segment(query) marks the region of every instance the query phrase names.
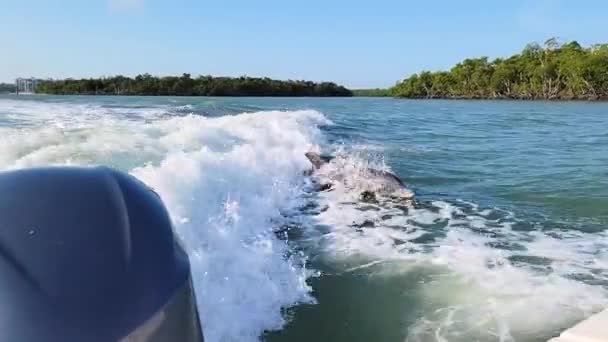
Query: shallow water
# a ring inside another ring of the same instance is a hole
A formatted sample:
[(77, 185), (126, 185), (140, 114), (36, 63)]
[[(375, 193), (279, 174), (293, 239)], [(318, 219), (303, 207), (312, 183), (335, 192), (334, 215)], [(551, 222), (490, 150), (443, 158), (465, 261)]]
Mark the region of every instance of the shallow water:
[[(388, 99), (233, 98), (0, 96), (0, 169), (11, 169), (44, 165), (109, 165), (133, 174), (155, 188), (166, 203), (191, 258), (200, 311), (208, 341), (544, 341), (608, 304), (608, 233), (608, 103), (453, 101), (408, 101)], [(414, 208), (384, 199), (377, 203), (361, 203), (358, 197), (368, 182), (363, 171), (369, 166), (397, 173), (418, 195)], [(303, 153), (313, 150), (335, 155), (330, 167), (345, 180), (331, 191), (314, 192), (314, 180), (302, 175), (310, 166)]]

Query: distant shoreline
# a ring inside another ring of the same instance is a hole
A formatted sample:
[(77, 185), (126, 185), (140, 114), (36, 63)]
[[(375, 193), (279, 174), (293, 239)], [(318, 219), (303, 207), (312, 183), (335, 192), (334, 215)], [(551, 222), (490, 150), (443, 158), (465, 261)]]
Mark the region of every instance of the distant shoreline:
[(330, 82), (324, 82), (318, 83), (310, 81), (292, 80), (287, 81), (245, 76), (236, 78), (226, 77), (200, 76), (193, 79), (189, 73), (178, 76), (156, 77), (144, 73), (133, 78), (121, 76), (117, 76), (105, 78), (87, 79), (41, 80), (35, 92), (53, 95), (117, 95), (124, 96), (128, 95), (139, 96), (244, 96), (248, 97), (259, 96), (285, 97), (290, 96), (315, 97), (348, 97), (353, 96), (352, 91), (340, 85)]
[(227, 97), (258, 97), (262, 98), (266, 97), (287, 98), (291, 97), (302, 98), (354, 98), (355, 96), (346, 96), (317, 95), (245, 95), (189, 95), (173, 94), (169, 95), (163, 94), (89, 94), (85, 93), (71, 94), (51, 94), (36, 92), (37, 93), (23, 94), (5, 93), (0, 95), (11, 95), (20, 96), (24, 95), (31, 96), (88, 96), (111, 97), (109, 96), (127, 97), (131, 96), (136, 97)]
[[(608, 102), (608, 96), (599, 98), (579, 98), (565, 97), (543, 98), (529, 98), (507, 97), (475, 97), (459, 96), (441, 97), (437, 96), (433, 97), (410, 97), (400, 96), (384, 95), (362, 94), (358, 94), (356, 88), (353, 92), (355, 97), (378, 98), (389, 98), (405, 100), (452, 100), (456, 101), (459, 100), (482, 101), (523, 101), (527, 102), (531, 101), (533, 102), (537, 101), (540, 102), (544, 101), (551, 102)], [(388, 88), (386, 91), (390, 91)]]
[(0, 96), (11, 96), (15, 97), (24, 96), (87, 96), (112, 97), (112, 96), (125, 97), (191, 97), (212, 98), (216, 97), (223, 98), (237, 97), (254, 98), (369, 98), (401, 100), (420, 101), (481, 101), (520, 102), (546, 102), (597, 103), (608, 103), (608, 98), (594, 99), (573, 99), (557, 98), (547, 99), (539, 98), (535, 99), (517, 98), (493, 98), (439, 97), (428, 98), (418, 97), (402, 97), (371, 95), (337, 96), (305, 96), (283, 95), (192, 95), (152, 95), (148, 94), (144, 95), (132, 94), (87, 94), (83, 93), (75, 94), (50, 94), (37, 92), (37, 93), (20, 94), (12, 93), (0, 93)]
[(484, 99), (500, 100), (505, 99), (519, 100), (568, 101), (608, 101), (608, 44), (598, 44), (585, 47), (574, 41), (561, 44), (554, 37), (546, 41), (543, 46), (536, 43), (529, 44), (518, 54), (505, 58), (488, 59), (488, 57), (468, 58), (457, 64), (447, 71), (424, 71), (414, 74), (398, 83), (391, 90), (392, 95), (403, 98)]
[(608, 97), (596, 98), (527, 98), (523, 98), (495, 97), (433, 97), (429, 98), (425, 97), (401, 97), (397, 96), (393, 99), (410, 100), (422, 100), (420, 101), (429, 100), (429, 101), (436, 100), (440, 100), (457, 101), (461, 100), (466, 101), (504, 101), (527, 102), (608, 102)]

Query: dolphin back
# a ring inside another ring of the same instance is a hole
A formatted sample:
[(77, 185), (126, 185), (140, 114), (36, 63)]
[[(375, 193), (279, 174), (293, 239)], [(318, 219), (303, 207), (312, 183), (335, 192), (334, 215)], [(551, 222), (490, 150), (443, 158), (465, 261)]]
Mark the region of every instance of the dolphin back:
[(316, 169), (318, 169), (325, 164), (326, 164), (326, 161), (321, 158), (320, 154), (313, 152), (306, 152), (305, 155), (314, 167)]

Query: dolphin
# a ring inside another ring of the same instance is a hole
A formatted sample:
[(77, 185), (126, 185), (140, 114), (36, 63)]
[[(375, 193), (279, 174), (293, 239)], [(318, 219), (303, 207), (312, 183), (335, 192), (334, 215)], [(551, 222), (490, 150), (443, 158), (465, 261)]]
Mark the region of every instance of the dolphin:
[[(376, 195), (395, 198), (411, 203), (414, 198), (414, 193), (406, 187), (404, 183), (399, 177), (392, 173), (385, 171), (369, 168), (367, 168), (364, 173), (369, 183), (373, 185), (371, 189), (363, 191), (360, 198), (364, 201), (376, 201)], [(311, 173), (321, 171), (329, 164), (328, 158), (322, 156), (318, 153), (308, 151), (305, 155), (312, 165), (313, 169)], [(330, 173), (329, 177), (330, 181), (337, 182), (342, 182), (345, 178), (343, 174), (335, 173)], [(322, 184), (321, 189), (325, 190), (331, 188), (331, 184)]]

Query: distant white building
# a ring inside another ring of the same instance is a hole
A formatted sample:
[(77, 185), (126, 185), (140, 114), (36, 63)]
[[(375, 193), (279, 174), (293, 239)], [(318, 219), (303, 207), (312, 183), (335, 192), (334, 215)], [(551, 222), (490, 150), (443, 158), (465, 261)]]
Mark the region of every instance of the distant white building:
[(16, 90), (17, 93), (34, 93), (36, 88), (38, 85), (38, 80), (34, 78), (17, 78), (15, 82)]

